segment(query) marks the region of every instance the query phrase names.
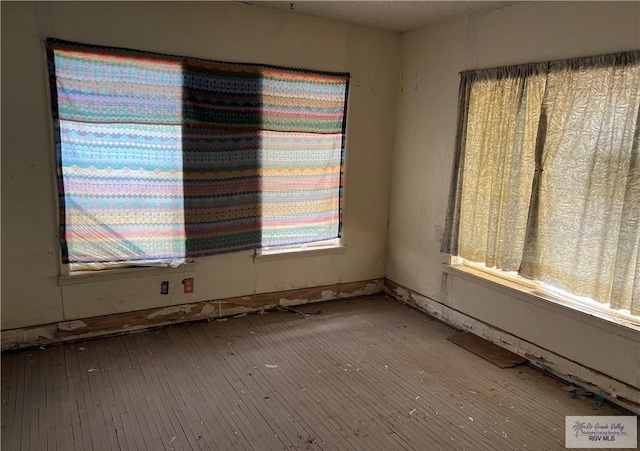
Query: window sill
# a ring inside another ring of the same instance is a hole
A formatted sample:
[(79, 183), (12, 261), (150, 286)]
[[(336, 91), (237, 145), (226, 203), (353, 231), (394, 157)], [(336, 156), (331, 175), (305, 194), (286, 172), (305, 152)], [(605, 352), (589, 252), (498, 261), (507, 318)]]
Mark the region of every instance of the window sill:
[(254, 255), (254, 263), (261, 263), (298, 258), (302, 258), (319, 256), (343, 254), (346, 252), (346, 246), (340, 245), (333, 245), (333, 246), (299, 249), (285, 249), (266, 252)]
[(474, 283), (477, 283), (500, 292), (517, 298), (526, 302), (575, 319), (577, 317), (581, 321), (640, 343), (640, 325), (592, 309), (586, 305), (577, 305), (560, 297), (538, 291), (535, 287), (509, 280), (469, 266), (457, 264), (444, 264), (444, 272)]
[(97, 282), (101, 282), (111, 280), (116, 280), (128, 278), (143, 277), (159, 275), (169, 275), (179, 273), (188, 273), (194, 271), (195, 263), (189, 262), (181, 265), (175, 268), (167, 267), (138, 267), (115, 269), (111, 269), (99, 271), (85, 271), (70, 275), (60, 275), (58, 278), (58, 286), (64, 286)]

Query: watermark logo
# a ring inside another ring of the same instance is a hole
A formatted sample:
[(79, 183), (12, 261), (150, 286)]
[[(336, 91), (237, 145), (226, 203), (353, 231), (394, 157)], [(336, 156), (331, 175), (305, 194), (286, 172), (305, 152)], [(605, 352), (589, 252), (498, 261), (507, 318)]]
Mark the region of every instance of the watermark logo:
[(565, 444), (566, 448), (637, 448), (637, 416), (567, 416), (565, 419)]

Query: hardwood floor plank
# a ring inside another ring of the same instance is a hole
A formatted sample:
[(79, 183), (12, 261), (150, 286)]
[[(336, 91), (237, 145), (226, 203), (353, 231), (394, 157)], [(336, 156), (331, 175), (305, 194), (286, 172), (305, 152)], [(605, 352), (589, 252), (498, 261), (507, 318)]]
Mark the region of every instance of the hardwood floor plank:
[[(226, 394), (216, 390), (210, 394), (225, 405), (230, 406), (234, 418), (236, 409), (241, 414), (233, 426), (234, 430), (240, 430), (243, 437), (248, 443), (252, 449), (258, 449), (278, 447), (282, 447), (284, 443), (265, 418), (269, 414), (258, 407), (243, 394), (250, 393), (252, 389), (238, 374), (235, 354), (225, 345), (221, 348), (217, 347), (215, 342), (211, 341), (203, 328), (203, 324), (189, 330), (190, 334), (196, 345), (194, 355), (199, 361), (199, 373), (203, 376), (208, 373), (215, 377), (213, 385), (217, 388), (228, 384), (233, 387), (233, 391)], [(215, 355), (226, 354), (219, 364), (206, 357), (213, 351)], [(243, 422), (238, 424), (238, 420)]]
[[(364, 405), (366, 412), (371, 412), (374, 416), (368, 421), (373, 421), (378, 429), (387, 430), (387, 435), (376, 439), (394, 439), (393, 446), (411, 449), (411, 445), (391, 422), (386, 421), (386, 408), (382, 408), (379, 402), (379, 392), (373, 396), (368, 395), (372, 392), (376, 392), (375, 386), (379, 381), (373, 372), (357, 371), (355, 374), (364, 379), (355, 384), (345, 378), (349, 376), (348, 364), (341, 358), (339, 349), (344, 348), (342, 341), (336, 345), (331, 340), (327, 340), (327, 336), (333, 336), (335, 331), (330, 334), (321, 333), (311, 338), (310, 343), (319, 343), (318, 350), (314, 353), (320, 360), (325, 360), (331, 363), (322, 370), (322, 378), (328, 381), (338, 381), (339, 385), (334, 385), (333, 389), (338, 393), (345, 391), (358, 397), (359, 412)], [(318, 356), (316, 352), (321, 352), (323, 356)], [(350, 323), (351, 327), (356, 323)]]
[[(132, 450), (143, 450), (148, 449), (145, 443), (145, 432), (140, 426), (144, 419), (137, 409), (134, 393), (133, 396), (130, 382), (136, 373), (136, 368), (130, 357), (126, 348), (126, 343), (127, 339), (123, 337), (115, 337), (112, 342), (108, 350), (114, 369), (112, 373), (112, 379), (115, 384), (114, 388), (120, 395), (120, 399), (121, 403), (119, 417), (124, 429), (123, 432), (128, 448)], [(129, 338), (134, 339), (135, 335)]]
[[(294, 317), (286, 317), (282, 323), (282, 316), (271, 317), (275, 322), (271, 324), (268, 333), (259, 335), (263, 340), (259, 349), (267, 349), (274, 348), (276, 342), (289, 342), (291, 350), (296, 352), (287, 353), (287, 359), (293, 372), (292, 379), (302, 381), (306, 390), (312, 395), (311, 403), (325, 406), (325, 415), (322, 421), (328, 421), (333, 426), (334, 434), (342, 438), (344, 447), (347, 443), (357, 450), (362, 440), (350, 435), (358, 433), (358, 429), (350, 430), (344, 426), (349, 424), (356, 423), (362, 418), (367, 419), (369, 423), (375, 423), (377, 419), (369, 409), (364, 409), (350, 402), (343, 394), (348, 388), (340, 379), (328, 376), (328, 369), (321, 364), (324, 351), (320, 348), (314, 349), (319, 336), (310, 336), (305, 329), (296, 334), (298, 329), (287, 323), (301, 321)], [(381, 436), (383, 442), (390, 441), (389, 445), (398, 446), (398, 438), (389, 426), (378, 421), (377, 428), (387, 432)], [(377, 440), (373, 440), (369, 445), (376, 449), (379, 445)], [(341, 371), (338, 376), (342, 377)]]
[[(38, 375), (36, 395), (38, 402), (38, 431), (37, 442), (46, 444), (49, 449), (49, 431), (53, 429), (55, 413), (52, 408), (51, 402), (47, 402), (47, 398), (52, 396), (52, 393), (47, 391), (47, 369), (52, 366), (49, 352), (44, 351), (39, 353), (38, 366)], [(55, 438), (52, 445), (52, 449), (55, 449)]]
[[(189, 341), (181, 342), (186, 338), (179, 335), (184, 332), (181, 327), (167, 328), (167, 336), (174, 349), (170, 358), (174, 366), (179, 369), (177, 374), (181, 375), (180, 380), (185, 382), (176, 384), (177, 389), (176, 399), (185, 419), (182, 427), (189, 427), (204, 424), (210, 432), (218, 427), (222, 428), (226, 437), (224, 442), (229, 449), (240, 449), (247, 450), (251, 448), (244, 436), (244, 432), (236, 420), (226, 408), (234, 402), (230, 391), (231, 387), (219, 382), (216, 387), (220, 387), (219, 396), (217, 400), (205, 396), (206, 402), (202, 402), (202, 392), (198, 390), (199, 385), (193, 370), (199, 367), (199, 363), (194, 363), (191, 355), (196, 344)], [(209, 416), (209, 408), (219, 411), (224, 419), (224, 423), (216, 423)], [(177, 370), (172, 369), (171, 373), (175, 375)], [(179, 346), (188, 346), (183, 349)]]
[[(164, 373), (154, 365), (157, 353), (154, 347), (150, 346), (149, 340), (145, 339), (138, 342), (139, 346), (137, 356), (144, 379), (144, 383), (141, 387), (148, 401), (152, 416), (160, 435), (159, 439), (161, 449), (169, 450), (174, 448), (174, 443), (178, 436), (184, 438), (184, 432), (182, 427), (172, 413), (171, 405), (175, 405), (175, 401), (166, 393), (165, 386), (169, 382), (165, 380)], [(150, 332), (153, 333), (160, 333), (165, 334), (164, 330)]]
[(16, 429), (17, 395), (17, 366), (15, 362), (18, 356), (12, 353), (2, 360), (1, 371), (1, 393), (2, 397), (1, 420), (1, 437), (0, 448), (9, 448), (7, 431), (11, 431), (15, 433)]
[[(283, 417), (292, 418), (301, 428), (296, 433), (296, 438), (300, 441), (297, 443), (318, 444), (316, 433), (308, 424), (300, 423), (299, 416), (296, 410), (293, 406), (299, 399), (296, 385), (287, 379), (281, 379), (282, 374), (277, 372), (278, 368), (268, 368), (264, 365), (274, 365), (280, 358), (269, 353), (266, 346), (255, 341), (255, 330), (249, 330), (250, 340), (238, 340), (234, 347), (234, 355), (242, 359), (243, 369), (238, 370), (239, 377), (244, 377), (254, 393), (258, 393), (257, 403), (261, 411), (270, 412), (283, 412)], [(309, 399), (304, 403), (308, 409), (315, 403)], [(282, 392), (287, 392), (287, 397), (277, 396)], [(284, 382), (284, 386), (279, 385), (278, 381)], [(230, 326), (222, 326), (227, 329)], [(320, 425), (321, 421), (316, 423)]]
[(131, 374), (127, 381), (133, 407), (133, 411), (138, 419), (139, 424), (144, 425), (143, 429), (144, 433), (143, 438), (147, 449), (163, 449), (173, 437), (166, 434), (162, 434), (163, 427), (157, 420), (157, 412), (152, 408), (153, 404), (150, 399), (148, 375), (148, 370), (144, 364), (145, 360), (141, 357), (145, 354), (145, 348), (142, 344), (147, 338), (145, 333), (132, 336), (130, 340), (121, 340), (131, 366)]
[(87, 378), (92, 376), (89, 372), (92, 368), (84, 365), (79, 360), (77, 355), (72, 348), (66, 348), (65, 357), (67, 361), (71, 382), (70, 387), (77, 405), (78, 422), (79, 430), (82, 436), (84, 449), (102, 450), (102, 443), (100, 442), (95, 420), (90, 419), (90, 416), (94, 416), (91, 406), (87, 404), (87, 398), (90, 396)]

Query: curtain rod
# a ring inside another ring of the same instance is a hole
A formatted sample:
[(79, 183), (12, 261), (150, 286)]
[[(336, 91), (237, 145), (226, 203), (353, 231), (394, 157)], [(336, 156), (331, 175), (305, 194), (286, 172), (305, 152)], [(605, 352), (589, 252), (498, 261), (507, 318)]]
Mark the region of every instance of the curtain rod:
[(556, 65), (564, 64), (568, 65), (584, 63), (590, 60), (597, 63), (599, 59), (603, 60), (611, 58), (622, 58), (629, 57), (630, 60), (635, 60), (640, 61), (640, 50), (629, 50), (626, 51), (578, 57), (553, 60), (518, 64), (514, 65), (500, 66), (464, 70), (459, 72), (460, 75), (483, 71), (502, 70), (519, 70), (531, 68), (537, 65), (547, 65), (550, 67)]

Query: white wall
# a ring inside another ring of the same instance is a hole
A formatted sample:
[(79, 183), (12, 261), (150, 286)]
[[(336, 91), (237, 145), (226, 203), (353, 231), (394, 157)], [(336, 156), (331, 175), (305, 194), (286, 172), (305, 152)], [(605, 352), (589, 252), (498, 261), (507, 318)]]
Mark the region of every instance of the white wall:
[(640, 334), (608, 328), (601, 329), (592, 321), (585, 321), (584, 316), (570, 311), (561, 316), (542, 301), (533, 302), (452, 274), (443, 289), (443, 257), (440, 250), (453, 159), (459, 79), (458, 71), (471, 69), (592, 55), (640, 48), (640, 2), (528, 2), (405, 34), (402, 41), (402, 57), (395, 147), (393, 156), (392, 185), (386, 277), (429, 298), (536, 345), (635, 386), (640, 387)]
[[(80, 2), (52, 3), (2, 2), (2, 329), (7, 329), (126, 311), (274, 291), (372, 279), (383, 277), (390, 174), (389, 169), (395, 119), (399, 34), (352, 26), (292, 13), (236, 3), (188, 2)], [(180, 294), (183, 274), (167, 270), (165, 274), (62, 286), (58, 285), (59, 265), (53, 155), (51, 143), (46, 79), (41, 40), (50, 36), (68, 40), (229, 61), (261, 63), (331, 71), (348, 71), (352, 75), (348, 113), (344, 226), (347, 253), (254, 264), (251, 251), (199, 259), (193, 269), (196, 290), (193, 295)], [(170, 280), (171, 296), (159, 295), (160, 281)]]

